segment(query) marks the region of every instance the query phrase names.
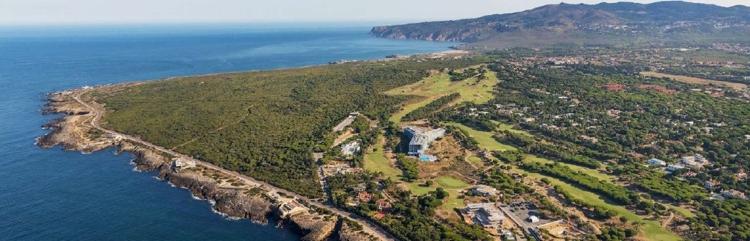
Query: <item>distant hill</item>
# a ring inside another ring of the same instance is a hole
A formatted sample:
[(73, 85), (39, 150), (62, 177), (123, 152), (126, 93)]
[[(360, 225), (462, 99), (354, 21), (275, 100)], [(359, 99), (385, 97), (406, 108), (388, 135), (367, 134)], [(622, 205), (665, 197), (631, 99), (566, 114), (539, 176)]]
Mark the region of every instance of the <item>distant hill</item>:
[(714, 5), (683, 2), (679, 1), (670, 1), (644, 4), (626, 2), (614, 3), (602, 3), (594, 5), (578, 4), (563, 4), (547, 5), (522, 12), (490, 15), (472, 19), (416, 23), (400, 25), (374, 27), (370, 32), (377, 37), (397, 39), (414, 39), (438, 41), (453, 41), (467, 43), (466, 47), (477, 48), (529, 47), (562, 44), (585, 45), (620, 45), (682, 43), (699, 43), (715, 41), (750, 42), (750, 7), (745, 6), (723, 7)]

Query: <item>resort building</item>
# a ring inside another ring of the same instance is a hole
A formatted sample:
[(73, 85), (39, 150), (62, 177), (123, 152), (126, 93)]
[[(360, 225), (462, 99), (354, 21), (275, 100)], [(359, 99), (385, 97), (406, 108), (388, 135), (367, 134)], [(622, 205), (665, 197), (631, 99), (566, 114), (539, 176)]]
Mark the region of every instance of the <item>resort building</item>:
[(434, 156), (426, 154), (425, 152), (429, 147), (432, 142), (441, 137), (445, 135), (446, 130), (441, 128), (435, 129), (423, 128), (411, 126), (404, 129), (404, 137), (409, 140), (408, 145), (408, 149), (407, 153), (410, 155), (419, 157), (420, 161), (427, 161), (432, 162), (438, 159)]
[(478, 224), (486, 228), (491, 227), (496, 227), (500, 225), (504, 219), (504, 216), (501, 210), (492, 203), (474, 203), (472, 204), (468, 204), (462, 211), (462, 215), (468, 215), (475, 224)]

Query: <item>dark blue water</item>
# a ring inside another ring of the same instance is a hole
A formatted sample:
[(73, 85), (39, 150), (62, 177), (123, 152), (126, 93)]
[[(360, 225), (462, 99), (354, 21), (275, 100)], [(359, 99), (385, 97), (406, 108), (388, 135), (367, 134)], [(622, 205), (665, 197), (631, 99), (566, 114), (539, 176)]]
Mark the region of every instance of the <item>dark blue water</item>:
[(55, 116), (41, 116), (44, 95), (49, 92), (88, 85), (163, 78), (173, 76), (322, 64), (332, 60), (380, 58), (390, 54), (406, 54), (444, 50), (447, 44), (407, 41), (395, 41), (371, 38), (367, 35), (368, 27), (317, 27), (204, 25), (200, 26), (144, 26), (56, 27), (0, 27), (0, 142), (0, 240), (286, 240), (298, 240), (300, 236), (274, 225), (258, 225), (245, 221), (231, 221), (213, 213), (208, 203), (192, 199), (187, 190), (177, 189), (153, 178), (151, 174), (134, 172), (129, 163), (132, 156), (125, 154), (117, 156), (110, 150), (87, 155), (55, 149), (43, 150), (33, 145), (34, 138), (46, 132), (39, 127)]

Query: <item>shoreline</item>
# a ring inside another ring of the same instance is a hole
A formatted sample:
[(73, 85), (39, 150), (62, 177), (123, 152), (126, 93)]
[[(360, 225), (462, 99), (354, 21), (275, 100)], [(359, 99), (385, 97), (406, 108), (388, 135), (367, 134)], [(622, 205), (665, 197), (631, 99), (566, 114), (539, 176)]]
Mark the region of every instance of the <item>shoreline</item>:
[(325, 206), (315, 205), (305, 198), (232, 171), (222, 169), (208, 163), (183, 156), (178, 153), (169, 153), (131, 139), (127, 136), (99, 127), (97, 122), (104, 107), (92, 101), (81, 101), (82, 96), (92, 90), (117, 89), (141, 84), (145, 82), (128, 82), (124, 83), (74, 89), (49, 94), (43, 114), (63, 114), (43, 126), (51, 131), (36, 139), (36, 145), (42, 148), (50, 148), (59, 146), (68, 151), (78, 151), (84, 154), (115, 147), (117, 153), (128, 152), (136, 155), (133, 160), (134, 170), (151, 172), (157, 178), (175, 187), (189, 190), (192, 196), (206, 201), (211, 204), (212, 211), (229, 219), (248, 219), (254, 223), (268, 225), (269, 220), (277, 220), (279, 224), (301, 235), (303, 240), (325, 240), (332, 239), (357, 241), (362, 240), (391, 240), (390, 235), (366, 222), (363, 229), (360, 220), (353, 220), (345, 215), (327, 210)]

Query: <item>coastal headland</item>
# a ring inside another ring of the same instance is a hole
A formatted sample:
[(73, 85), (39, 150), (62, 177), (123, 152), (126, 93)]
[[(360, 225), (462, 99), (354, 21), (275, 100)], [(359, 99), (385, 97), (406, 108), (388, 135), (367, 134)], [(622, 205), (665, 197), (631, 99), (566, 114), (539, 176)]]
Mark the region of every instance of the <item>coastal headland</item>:
[(215, 211), (230, 218), (241, 218), (264, 224), (273, 219), (279, 219), (289, 227), (304, 235), (303, 240), (324, 240), (335, 237), (341, 240), (394, 240), (389, 235), (378, 227), (350, 213), (257, 180), (247, 176), (221, 168), (209, 163), (194, 159), (152, 144), (135, 137), (104, 128), (99, 125), (104, 109), (102, 105), (91, 100), (85, 96), (95, 89), (99, 91), (109, 91), (134, 86), (142, 83), (129, 83), (125, 84), (101, 86), (94, 88), (87, 87), (50, 94), (45, 112), (64, 115), (46, 126), (53, 130), (36, 141), (38, 145), (45, 148), (60, 146), (67, 150), (89, 153), (112, 147), (116, 147), (119, 151), (132, 153), (137, 157), (132, 161), (138, 170), (154, 172), (159, 178), (175, 186), (189, 190), (195, 197), (210, 201)]

